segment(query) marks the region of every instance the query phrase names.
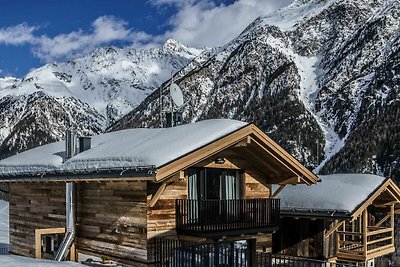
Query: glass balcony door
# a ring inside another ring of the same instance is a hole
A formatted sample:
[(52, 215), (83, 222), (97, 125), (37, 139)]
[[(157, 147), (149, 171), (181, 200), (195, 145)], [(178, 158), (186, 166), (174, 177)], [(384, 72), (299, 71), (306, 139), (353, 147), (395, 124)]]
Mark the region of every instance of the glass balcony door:
[(242, 193), (242, 174), (237, 170), (215, 169), (202, 169), (198, 168), (189, 170), (188, 193), (189, 204), (188, 211), (189, 221), (194, 223), (198, 221), (199, 216), (210, 214), (227, 217), (240, 214), (237, 211), (240, 207), (236, 205), (237, 202), (228, 200), (234, 200), (241, 199)]

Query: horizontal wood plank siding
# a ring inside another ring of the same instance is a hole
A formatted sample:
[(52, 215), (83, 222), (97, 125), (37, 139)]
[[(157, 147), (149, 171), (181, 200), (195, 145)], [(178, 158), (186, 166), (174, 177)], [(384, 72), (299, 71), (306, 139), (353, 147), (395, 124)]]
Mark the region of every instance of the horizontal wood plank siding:
[(65, 183), (56, 184), (52, 183), (46, 184), (21, 184), (11, 183), (10, 188), (9, 218), (10, 224), (10, 252), (16, 254), (31, 257), (35, 257), (35, 229), (40, 228), (54, 228), (65, 227)]
[(266, 198), (270, 197), (270, 189), (266, 186), (260, 183), (257, 179), (263, 179), (257, 177), (257, 174), (248, 172), (247, 171), (244, 175), (245, 185), (245, 196), (247, 199), (260, 198)]
[(135, 262), (147, 262), (147, 230), (146, 232), (147, 220), (146, 216), (147, 206), (146, 198), (147, 190), (147, 182), (137, 182), (118, 182), (82, 183), (78, 184), (77, 209), (77, 250), (91, 251), (91, 254), (100, 255), (106, 255), (112, 258), (121, 260), (126, 263)]
[[(150, 238), (160, 232), (164, 232), (167, 230), (171, 230), (175, 229), (175, 199), (187, 199), (187, 178), (182, 180), (176, 181), (166, 186), (165, 190), (156, 203), (154, 207), (150, 208), (149, 204), (148, 207), (147, 218), (148, 222), (148, 237)], [(151, 198), (162, 184), (149, 183), (148, 192), (148, 203), (150, 202)]]

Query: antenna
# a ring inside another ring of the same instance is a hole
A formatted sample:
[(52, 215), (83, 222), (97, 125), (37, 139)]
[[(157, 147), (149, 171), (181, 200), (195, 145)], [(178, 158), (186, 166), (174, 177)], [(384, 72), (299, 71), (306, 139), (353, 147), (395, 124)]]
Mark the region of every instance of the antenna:
[(178, 109), (184, 104), (184, 101), (182, 92), (180, 88), (177, 84), (173, 83), (171, 83), (170, 88), (170, 94), (173, 102)]

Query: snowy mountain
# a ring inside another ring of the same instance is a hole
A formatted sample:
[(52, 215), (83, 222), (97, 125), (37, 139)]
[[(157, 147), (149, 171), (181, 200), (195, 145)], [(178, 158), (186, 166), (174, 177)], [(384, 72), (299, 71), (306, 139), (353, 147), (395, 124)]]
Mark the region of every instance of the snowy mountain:
[[(210, 52), (207, 60), (192, 63), (176, 74), (175, 81), (182, 89), (188, 104), (184, 110), (184, 117), (187, 122), (208, 118), (232, 118), (253, 122), (308, 166), (322, 172), (371, 172), (394, 176), (400, 179), (400, 120), (399, 73), (400, 3), (396, 0), (295, 0), (292, 4), (267, 17), (259, 18), (250, 25), (236, 38), (226, 45)], [(129, 114), (112, 126), (110, 130), (142, 126), (158, 127), (160, 123), (160, 93), (158, 89)], [(167, 87), (163, 87), (163, 110), (170, 105)]]
[(175, 72), (185, 66), (201, 53), (201, 50), (189, 48), (173, 40), (168, 40), (163, 47), (144, 50), (123, 49), (112, 47), (100, 48), (82, 58), (62, 63), (48, 64), (29, 73), (21, 79), (9, 78), (0, 79), (0, 154), (2, 158), (15, 153), (35, 146), (57, 140), (63, 137), (66, 127), (72, 126), (82, 134), (94, 134), (102, 132), (111, 124), (133, 109)]

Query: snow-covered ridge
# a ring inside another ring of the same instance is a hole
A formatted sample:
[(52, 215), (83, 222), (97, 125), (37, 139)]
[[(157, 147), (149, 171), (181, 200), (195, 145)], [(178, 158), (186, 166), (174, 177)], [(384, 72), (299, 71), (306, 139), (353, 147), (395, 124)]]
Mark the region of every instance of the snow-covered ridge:
[(62, 63), (47, 64), (40, 68), (33, 70), (21, 79), (6, 78), (0, 79), (0, 158), (4, 158), (33, 147), (62, 139), (66, 129), (73, 126), (82, 135), (90, 135), (102, 133), (110, 125), (137, 106), (149, 95), (176, 72), (191, 62), (203, 51), (187, 47), (174, 40), (169, 40), (162, 46), (157, 48), (139, 49), (109, 47), (99, 48), (84, 57)]
[(5, 78), (0, 78), (0, 90), (10, 87), (14, 84), (18, 82), (19, 80), (19, 79), (12, 77), (3, 77)]
[(160, 48), (154, 48), (146, 50), (124, 49), (113, 47), (100, 48), (82, 58), (63, 63), (48, 64), (29, 73), (22, 80), (0, 80), (1, 93), (0, 98), (11, 95), (16, 96), (26, 95), (41, 91), (52, 97), (72, 97), (86, 103), (102, 115), (111, 123), (122, 116), (142, 102), (153, 90), (157, 88), (174, 73), (183, 67), (200, 54), (202, 50), (187, 47), (174, 40), (168, 40), (165, 45)]

